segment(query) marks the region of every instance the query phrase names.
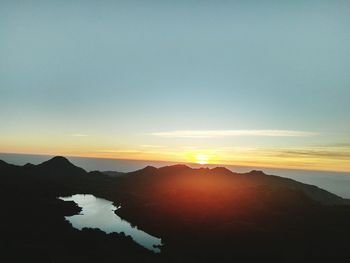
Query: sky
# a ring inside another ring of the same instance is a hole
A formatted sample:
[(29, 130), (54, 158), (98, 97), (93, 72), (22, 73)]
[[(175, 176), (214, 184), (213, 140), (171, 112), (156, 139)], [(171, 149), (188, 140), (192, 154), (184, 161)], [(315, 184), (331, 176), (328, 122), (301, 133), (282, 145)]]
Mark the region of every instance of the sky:
[(0, 153), (25, 153), (149, 160), (207, 163), (338, 171), (350, 172), (350, 2), (345, 0), (261, 1), (159, 1), (64, 1), (12, 1), (1, 0), (0, 8)]

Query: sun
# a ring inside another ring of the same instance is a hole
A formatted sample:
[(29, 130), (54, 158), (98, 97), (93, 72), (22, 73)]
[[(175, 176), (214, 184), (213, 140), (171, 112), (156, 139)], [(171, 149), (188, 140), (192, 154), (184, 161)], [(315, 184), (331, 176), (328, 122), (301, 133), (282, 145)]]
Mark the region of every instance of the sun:
[(197, 163), (202, 165), (207, 164), (208, 164), (208, 162), (209, 156), (205, 154), (198, 154), (195, 156), (196, 162)]

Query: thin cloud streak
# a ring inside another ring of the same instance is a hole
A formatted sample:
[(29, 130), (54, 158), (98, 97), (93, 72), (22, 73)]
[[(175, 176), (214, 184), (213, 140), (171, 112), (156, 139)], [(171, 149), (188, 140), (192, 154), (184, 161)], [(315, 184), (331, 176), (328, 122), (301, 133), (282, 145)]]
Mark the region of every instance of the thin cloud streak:
[(158, 132), (151, 133), (151, 135), (159, 137), (170, 138), (203, 138), (226, 137), (247, 136), (262, 137), (297, 137), (314, 136), (319, 134), (315, 132), (304, 131), (286, 130), (176, 130), (178, 131)]
[(140, 145), (141, 147), (146, 148), (164, 148), (164, 146), (162, 145)]
[(70, 136), (77, 137), (87, 137), (88, 135), (87, 134), (83, 134), (77, 133), (78, 134), (73, 134)]

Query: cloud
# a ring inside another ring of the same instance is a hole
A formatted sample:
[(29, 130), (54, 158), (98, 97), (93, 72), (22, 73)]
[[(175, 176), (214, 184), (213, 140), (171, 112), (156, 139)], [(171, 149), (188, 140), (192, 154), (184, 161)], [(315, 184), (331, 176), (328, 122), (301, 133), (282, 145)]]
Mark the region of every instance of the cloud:
[(329, 146), (333, 147), (344, 148), (348, 148), (350, 147), (350, 143), (348, 142), (341, 142), (343, 143), (338, 143), (330, 144)]
[(164, 146), (162, 145), (150, 145), (146, 144), (148, 145), (145, 144), (144, 145), (140, 145), (141, 147), (146, 148), (164, 148)]
[(282, 137), (298, 137), (311, 136), (318, 135), (318, 133), (305, 131), (285, 130), (176, 130), (178, 131), (158, 132), (151, 133), (151, 135), (160, 137), (169, 138), (204, 138), (223, 137), (246, 136)]
[(73, 134), (70, 136), (77, 137), (87, 137), (88, 135), (87, 134), (83, 134), (77, 133), (78, 134)]
[(343, 159), (350, 160), (350, 151), (338, 151), (331, 149), (312, 149), (308, 150), (279, 150), (277, 156), (284, 157), (294, 157), (313, 158), (322, 158), (339, 159)]
[(109, 153), (124, 154), (134, 154), (141, 153), (141, 151), (135, 150), (117, 150), (103, 149), (100, 149), (96, 150), (96, 152), (101, 153)]

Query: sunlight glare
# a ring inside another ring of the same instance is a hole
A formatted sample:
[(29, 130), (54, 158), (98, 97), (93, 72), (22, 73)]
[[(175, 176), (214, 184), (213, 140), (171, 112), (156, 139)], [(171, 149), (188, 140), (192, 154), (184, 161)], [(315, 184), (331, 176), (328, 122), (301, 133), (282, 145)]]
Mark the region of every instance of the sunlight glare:
[(202, 165), (204, 164), (208, 164), (208, 159), (209, 159), (208, 155), (204, 154), (197, 154), (196, 157), (196, 161), (197, 163)]

